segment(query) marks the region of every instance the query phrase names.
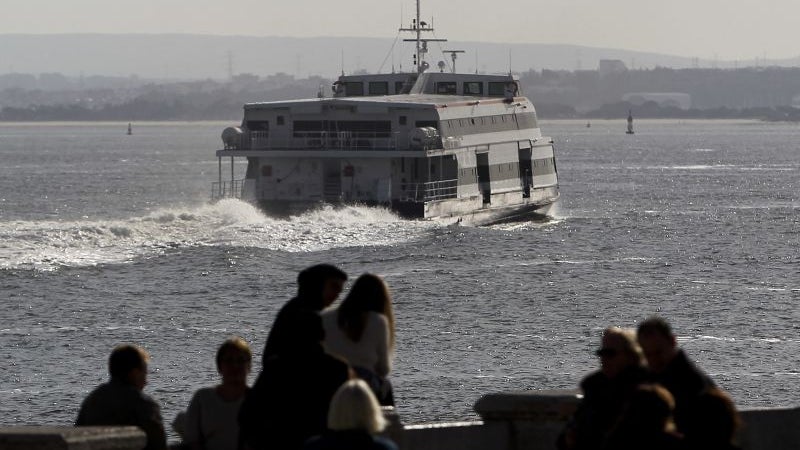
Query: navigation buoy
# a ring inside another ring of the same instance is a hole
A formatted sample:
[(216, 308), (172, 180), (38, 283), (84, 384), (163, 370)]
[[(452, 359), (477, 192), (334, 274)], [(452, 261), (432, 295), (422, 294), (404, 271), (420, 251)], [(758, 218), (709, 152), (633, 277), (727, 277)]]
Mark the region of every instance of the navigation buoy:
[(629, 109), (629, 114), (627, 120), (627, 129), (626, 134), (630, 135), (634, 134), (633, 123), (633, 119), (631, 111)]
[(127, 135), (132, 135), (132, 127), (131, 123), (129, 123), (127, 129)]

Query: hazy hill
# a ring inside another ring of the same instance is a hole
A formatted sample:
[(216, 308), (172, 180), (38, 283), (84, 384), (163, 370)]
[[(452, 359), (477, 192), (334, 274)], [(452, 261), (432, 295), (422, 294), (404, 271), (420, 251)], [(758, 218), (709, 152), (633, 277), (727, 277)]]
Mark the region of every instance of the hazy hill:
[[(43, 35), (0, 34), (0, 73), (40, 73), (57, 72), (74, 76), (82, 74), (120, 76), (136, 75), (147, 78), (170, 79), (227, 78), (230, 60), (233, 73), (272, 74), (282, 72), (300, 76), (315, 75), (334, 77), (343, 69), (349, 73), (359, 70), (377, 72), (384, 61), (383, 71), (391, 70), (393, 60), (397, 69), (410, 70), (411, 45), (399, 42), (391, 53), (393, 38), (341, 38), (333, 37), (311, 38), (261, 37), (168, 34), (158, 35), (137, 35), (77, 34)], [(647, 68), (659, 66), (681, 68), (697, 65), (710, 66), (709, 61), (696, 61), (690, 58), (657, 54), (566, 45), (522, 44), (501, 44), (451, 41), (439, 47), (433, 42), (429, 60), (433, 66), (443, 58), (439, 49), (462, 49), (466, 51), (457, 61), (459, 71), (474, 71), (507, 72), (510, 60), (513, 71), (543, 68), (557, 70), (596, 69), (599, 59), (621, 59), (628, 67)], [(718, 67), (729, 67), (733, 64), (718, 62)], [(781, 65), (777, 60), (769, 63)]]

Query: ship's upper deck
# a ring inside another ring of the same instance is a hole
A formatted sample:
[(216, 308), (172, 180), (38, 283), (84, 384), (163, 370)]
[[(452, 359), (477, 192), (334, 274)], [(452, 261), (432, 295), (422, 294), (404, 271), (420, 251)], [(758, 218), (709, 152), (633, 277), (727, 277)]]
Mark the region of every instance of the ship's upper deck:
[[(511, 75), (458, 74), (449, 73), (389, 74), (341, 76), (335, 97), (249, 103), (244, 106), (245, 112), (241, 127), (243, 135), (230, 146), (235, 150), (334, 149), (346, 148), (353, 150), (452, 149), (467, 145), (486, 145), (492, 142), (533, 139), (540, 137), (534, 106), (527, 98), (519, 96), (518, 81)], [(370, 83), (387, 83), (396, 82), (399, 93), (377, 94), (375, 89), (369, 89)], [(369, 95), (346, 96), (348, 83), (361, 83)], [(410, 88), (404, 88), (398, 83), (409, 77), (414, 80)]]

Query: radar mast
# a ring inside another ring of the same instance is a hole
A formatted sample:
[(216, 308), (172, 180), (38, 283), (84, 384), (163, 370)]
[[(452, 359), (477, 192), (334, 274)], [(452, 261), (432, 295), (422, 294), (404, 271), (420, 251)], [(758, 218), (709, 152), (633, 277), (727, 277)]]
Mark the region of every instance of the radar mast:
[(417, 73), (423, 73), (429, 66), (428, 62), (424, 61), (425, 55), (428, 51), (428, 42), (446, 42), (446, 39), (428, 38), (423, 38), (421, 33), (426, 32), (434, 33), (434, 29), (431, 25), (421, 20), (420, 7), (420, 0), (416, 0), (416, 16), (412, 21), (412, 25), (408, 28), (401, 27), (398, 31), (405, 32), (410, 32), (415, 34), (415, 38), (411, 39), (403, 39), (404, 42), (415, 42), (415, 51), (413, 63), (417, 68)]

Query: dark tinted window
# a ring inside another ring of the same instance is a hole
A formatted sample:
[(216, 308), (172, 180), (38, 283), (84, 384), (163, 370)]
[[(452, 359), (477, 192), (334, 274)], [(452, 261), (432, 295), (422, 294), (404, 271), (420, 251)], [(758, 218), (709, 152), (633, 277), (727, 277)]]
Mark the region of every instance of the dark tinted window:
[(369, 95), (388, 95), (388, 82), (369, 82), (368, 89)]
[(364, 88), (362, 82), (344, 82), (345, 88), (345, 96), (364, 96)]
[(506, 87), (506, 82), (488, 82), (488, 95), (493, 96), (504, 96), (505, 91)]
[(457, 93), (457, 82), (437, 82), (435, 85), (435, 90), (436, 94), (453, 95)]
[(269, 129), (269, 122), (267, 121), (247, 121), (246, 124), (247, 129), (251, 131), (268, 131)]
[(467, 81), (469, 82), (464, 82), (463, 91), (464, 95), (479, 95), (483, 94), (483, 82), (471, 82)]

